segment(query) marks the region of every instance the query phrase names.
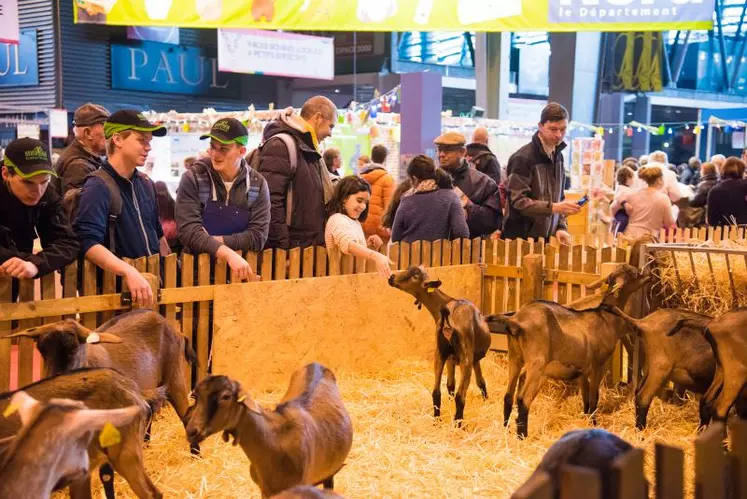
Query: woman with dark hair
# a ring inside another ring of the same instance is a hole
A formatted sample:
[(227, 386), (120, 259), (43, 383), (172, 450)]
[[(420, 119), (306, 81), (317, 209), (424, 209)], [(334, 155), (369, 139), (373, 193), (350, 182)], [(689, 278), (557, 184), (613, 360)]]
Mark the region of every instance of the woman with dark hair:
[(723, 163), (721, 181), (714, 186), (707, 194), (707, 215), (708, 225), (715, 226), (740, 224), (747, 224), (747, 181), (743, 177), (746, 167), (745, 162), (736, 157), (730, 157)]
[(412, 189), (404, 194), (397, 209), (392, 229), (392, 241), (402, 241), (411, 242), (421, 240), (431, 241), (445, 239), (469, 238), (469, 230), (466, 220), (466, 215), (459, 198), (453, 188), (451, 177), (444, 171), (436, 166), (432, 159), (426, 156), (418, 155), (409, 163), (407, 172)]
[(158, 181), (154, 183), (155, 188), (159, 217), (163, 232), (166, 239), (172, 252), (178, 252), (181, 248), (177, 235), (177, 228), (175, 218), (175, 201), (171, 195), (165, 182)]
[(366, 240), (361, 223), (365, 221), (368, 215), (368, 206), (370, 199), (371, 189), (369, 184), (361, 178), (356, 176), (346, 176), (336, 183), (333, 195), (327, 206), (329, 217), (327, 221), (325, 232), (325, 241), (327, 249), (338, 248), (341, 253), (364, 258), (372, 262), (376, 269), (382, 277), (387, 278), (391, 275), (390, 261), (388, 257), (376, 251), (384, 244), (379, 236), (373, 235)]

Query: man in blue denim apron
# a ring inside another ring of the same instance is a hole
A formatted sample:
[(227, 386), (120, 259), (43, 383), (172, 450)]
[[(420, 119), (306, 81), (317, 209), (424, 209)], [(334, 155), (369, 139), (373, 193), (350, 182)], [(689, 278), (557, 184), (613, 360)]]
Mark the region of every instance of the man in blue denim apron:
[(209, 133), (200, 138), (210, 140), (209, 156), (194, 163), (192, 169), (183, 175), (177, 192), (176, 209), (177, 232), (179, 239), (190, 253), (208, 253), (212, 256), (226, 261), (239, 279), (255, 279), (254, 271), (236, 251), (261, 251), (267, 239), (270, 219), (270, 207), (269, 192), (265, 179), (249, 167), (245, 160), (248, 131), (240, 121), (230, 118), (217, 120)]

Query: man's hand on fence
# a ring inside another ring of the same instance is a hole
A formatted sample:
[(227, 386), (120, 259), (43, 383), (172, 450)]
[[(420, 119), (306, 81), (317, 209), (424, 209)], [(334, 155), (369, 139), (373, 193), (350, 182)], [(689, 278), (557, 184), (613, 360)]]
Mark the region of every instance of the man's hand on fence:
[(555, 234), (557, 238), (559, 243), (563, 245), (571, 246), (573, 241), (572, 240), (572, 236), (566, 231), (562, 230), (558, 230)]
[(248, 262), (236, 252), (231, 251), (231, 255), (228, 255), (227, 263), (236, 276), (240, 281), (247, 280), (251, 282), (255, 281), (255, 274)]
[(124, 277), (128, 288), (131, 294), (133, 303), (146, 307), (150, 307), (154, 302), (153, 292), (151, 286), (142, 274), (132, 267), (132, 270), (127, 272)]
[(23, 278), (30, 279), (36, 277), (38, 273), (38, 268), (33, 263), (25, 261), (17, 257), (13, 257), (4, 262), (0, 267), (0, 275), (4, 274), (14, 278), (22, 279)]

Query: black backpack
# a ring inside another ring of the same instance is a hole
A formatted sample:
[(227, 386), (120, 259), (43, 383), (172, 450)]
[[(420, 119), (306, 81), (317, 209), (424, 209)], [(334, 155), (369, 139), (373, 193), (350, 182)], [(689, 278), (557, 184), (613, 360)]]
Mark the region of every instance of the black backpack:
[[(201, 161), (197, 161), (193, 166), (192, 171), (194, 172), (198, 188), (198, 194), (201, 204), (206, 205), (212, 194), (213, 181), (205, 163)], [(263, 178), (257, 171), (247, 166), (247, 174), (245, 180), (248, 186), (247, 193), (247, 208), (250, 208), (259, 197), (261, 183)]]

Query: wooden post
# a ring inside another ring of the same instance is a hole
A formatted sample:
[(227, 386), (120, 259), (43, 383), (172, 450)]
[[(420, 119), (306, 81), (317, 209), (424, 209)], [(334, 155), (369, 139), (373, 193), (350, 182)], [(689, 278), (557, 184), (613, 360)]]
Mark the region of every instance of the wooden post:
[(695, 441), (695, 499), (713, 499), (725, 497), (726, 490), (725, 485), (726, 474), (725, 457), (722, 444), (725, 433), (725, 429), (723, 423), (712, 423)]
[(533, 475), (517, 490), (511, 495), (511, 499), (553, 499), (553, 490), (550, 476), (545, 472), (540, 472)]
[(613, 471), (613, 478), (612, 497), (618, 499), (643, 499), (647, 498), (646, 482), (644, 475), (644, 453), (642, 449), (638, 448), (634, 448), (624, 454), (615, 460), (612, 467)]
[(731, 430), (731, 455), (734, 461), (731, 470), (732, 498), (739, 499), (747, 499), (747, 422), (737, 419), (732, 419)]
[(151, 273), (141, 273), (142, 277), (147, 281), (152, 291), (153, 297), (153, 302), (150, 306), (146, 307), (138, 303), (133, 303), (133, 308), (147, 308), (155, 310), (158, 310), (158, 301), (159, 279), (157, 276)]
[(524, 305), (534, 300), (542, 298), (543, 282), (542, 255), (530, 254), (522, 257), (522, 265), (523, 273), (521, 287), (521, 304)]
[[(11, 365), (11, 340), (0, 339), (0, 392), (4, 392), (10, 389)], [(12, 279), (4, 275), (0, 277), (0, 304), (11, 302)], [(11, 332), (11, 321), (4, 321), (0, 323), (0, 338), (5, 336)]]
[(581, 498), (588, 499), (602, 499), (602, 493), (601, 482), (598, 471), (592, 469), (574, 466), (564, 466), (561, 472), (561, 486), (560, 499), (577, 499)]
[(681, 449), (657, 443), (655, 450), (655, 464), (656, 476), (655, 497), (658, 499), (684, 499), (684, 453)]

